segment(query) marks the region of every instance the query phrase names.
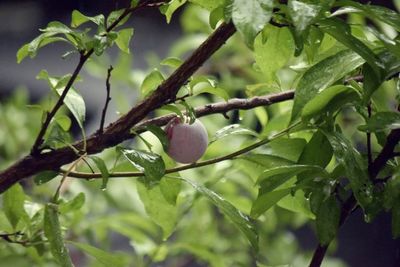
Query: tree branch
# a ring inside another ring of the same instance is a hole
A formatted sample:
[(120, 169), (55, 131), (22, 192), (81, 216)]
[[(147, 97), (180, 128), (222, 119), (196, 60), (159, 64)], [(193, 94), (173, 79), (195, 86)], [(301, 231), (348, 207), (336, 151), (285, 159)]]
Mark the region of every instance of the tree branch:
[[(79, 61), (72, 75), (68, 81), (62, 93), (54, 106), (51, 111), (47, 113), (46, 118), (42, 125), (40, 130), (36, 138), (31, 150), (31, 155), (36, 155), (40, 153), (40, 147), (43, 142), (43, 139), (51, 121), (56, 114), (58, 110), (63, 106), (64, 100), (76, 79), (86, 61), (90, 58), (94, 51), (93, 48), (88, 51), (80, 51), (80, 56)], [(148, 0), (142, 2), (137, 6), (132, 8), (128, 7), (111, 25), (107, 27), (106, 32), (110, 32), (112, 30), (127, 16), (131, 13), (139, 9), (146, 7), (156, 7), (167, 1), (154, 1)]]
[[(392, 157), (395, 147), (399, 143), (400, 139), (400, 129), (396, 129), (391, 131), (386, 140), (386, 144), (385, 145), (379, 154), (371, 164), (369, 164), (368, 169), (369, 176), (372, 181), (376, 179), (379, 173), (385, 166), (388, 160)], [(354, 209), (358, 205), (353, 193), (349, 198), (343, 205), (341, 209), (341, 215), (340, 220), (339, 227), (341, 227)], [(309, 267), (319, 267), (321, 264), (326, 252), (329, 245), (323, 245), (319, 244), (315, 250), (311, 261)]]
[[(291, 90), (280, 93), (254, 97), (249, 99), (230, 99), (229, 101), (210, 104), (195, 109), (196, 117), (201, 117), (213, 114), (224, 113), (232, 110), (243, 109), (251, 109), (260, 106), (265, 106), (293, 99), (295, 91)], [(250, 151), (262, 145), (271, 140), (271, 138), (275, 138), (281, 135), (280, 133), (266, 140), (262, 140), (249, 146), (225, 156), (220, 157), (204, 161), (173, 168), (166, 170), (165, 174), (178, 172), (184, 170), (196, 168), (213, 164), (219, 162), (235, 158), (235, 157)], [(144, 126), (151, 125), (163, 126), (176, 116), (174, 113), (167, 115), (144, 121), (137, 125), (137, 129), (134, 134), (138, 134), (144, 131)], [(71, 177), (85, 179), (103, 178), (101, 173), (88, 173), (68, 171), (68, 177)], [(145, 174), (142, 172), (117, 172), (113, 173), (110, 173), (110, 177), (139, 177)], [(67, 171), (61, 170), (62, 174)]]
[[(179, 90), (196, 70), (236, 32), (232, 22), (218, 27), (193, 53), (171, 76), (162, 83), (152, 95), (134, 107), (125, 115), (110, 125), (105, 129), (103, 134), (94, 134), (88, 137), (86, 141), (86, 154), (93, 154), (98, 153), (106, 148), (114, 146), (131, 137), (130, 133), (130, 129), (146, 117), (152, 111), (160, 107), (170, 99), (174, 97)], [(76, 160), (79, 156), (74, 150), (69, 147), (64, 147), (56, 150), (44, 153), (34, 153), (25, 157), (18, 161), (8, 168), (0, 173), (0, 193), (2, 193), (14, 184), (25, 178), (46, 170), (53, 170), (58, 171), (61, 166)], [(82, 140), (72, 144), (79, 151), (85, 146)]]

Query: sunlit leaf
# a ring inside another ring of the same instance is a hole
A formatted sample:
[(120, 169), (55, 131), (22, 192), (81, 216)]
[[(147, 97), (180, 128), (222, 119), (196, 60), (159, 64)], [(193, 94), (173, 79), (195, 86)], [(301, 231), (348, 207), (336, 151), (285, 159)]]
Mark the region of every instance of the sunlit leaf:
[(137, 184), (137, 188), (140, 198), (144, 205), (146, 212), (151, 219), (158, 225), (162, 228), (163, 232), (163, 239), (165, 240), (171, 235), (175, 228), (178, 214), (177, 208), (167, 200), (161, 190), (161, 185), (147, 186), (143, 183), (139, 182)]
[(23, 190), (20, 184), (17, 183), (7, 190), (3, 195), (3, 208), (4, 212), (6, 215), (8, 220), (13, 227), (15, 229), (18, 223), (23, 217), (27, 216), (24, 207), (25, 195)]
[(133, 28), (126, 28), (128, 29), (123, 29), (118, 32), (118, 36), (116, 40), (115, 38), (115, 42), (120, 49), (120, 50), (129, 54), (130, 53), (130, 49), (129, 47), (131, 38), (132, 38), (134, 32)]
[(160, 155), (149, 152), (139, 150), (131, 149), (122, 149), (123, 154), (129, 161), (132, 165), (140, 171), (143, 172), (147, 179), (151, 181), (157, 181), (161, 179), (164, 175), (165, 171), (165, 165), (163, 160)]
[(256, 36), (264, 27), (270, 20), (272, 15), (273, 3), (275, 1), (269, 0), (232, 0), (231, 14), (232, 20), (235, 26), (244, 38), (247, 44), (252, 47), (254, 40)]
[(305, 72), (299, 82), (296, 89), (291, 119), (293, 121), (298, 118), (301, 113), (304, 106), (320, 92), (332, 85), (336, 81), (363, 64), (365, 62), (363, 58), (353, 51), (349, 50), (344, 50), (317, 63)]
[(281, 189), (259, 195), (255, 201), (253, 203), (251, 210), (251, 215), (253, 218), (257, 218), (261, 215), (268, 210), (284, 197), (290, 193), (292, 189), (290, 188), (284, 188), (286, 189)]
[(248, 135), (256, 137), (259, 135), (254, 131), (243, 126), (239, 124), (233, 124), (224, 127), (216, 132), (210, 142), (214, 142), (225, 137), (233, 135)]
[(276, 72), (283, 67), (284, 67), (294, 54), (295, 46), (294, 41), (292, 35), (287, 27), (277, 28), (279, 27), (269, 26), (266, 31), (267, 39), (264, 43), (261, 34), (257, 36), (254, 43), (254, 47), (255, 59), (257, 64), (265, 76), (266, 81), (270, 82), (276, 80)]

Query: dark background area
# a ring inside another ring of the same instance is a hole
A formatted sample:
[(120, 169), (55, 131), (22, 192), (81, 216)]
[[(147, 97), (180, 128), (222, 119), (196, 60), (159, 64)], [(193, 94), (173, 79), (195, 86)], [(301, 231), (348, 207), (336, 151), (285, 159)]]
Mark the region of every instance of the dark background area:
[[(26, 59), (20, 64), (16, 63), (16, 51), (24, 44), (30, 41), (39, 34), (38, 28), (44, 28), (51, 20), (59, 20), (69, 25), (72, 10), (77, 9), (86, 15), (107, 14), (114, 9), (124, 7), (127, 1), (71, 1), (67, 0), (59, 1), (24, 1), (0, 0), (0, 100), (4, 98), (18, 86), (23, 85), (28, 88), (32, 102), (41, 98), (48, 90), (45, 83), (34, 78), (41, 69), (48, 69), (52, 75), (63, 75), (72, 71), (76, 63), (77, 57), (70, 57), (64, 60), (60, 56), (66, 48), (58, 43), (44, 48), (34, 60)], [(361, 211), (356, 211), (339, 231), (339, 244), (334, 255), (342, 259), (351, 266), (374, 267), (380, 266), (389, 267), (400, 266), (400, 240), (392, 240), (391, 236), (390, 215), (381, 213), (371, 224), (365, 224)], [(133, 54), (135, 68), (146, 68), (145, 54), (151, 51), (164, 58), (173, 41), (180, 37), (179, 21), (176, 15), (170, 25), (166, 25), (164, 17), (156, 10), (139, 11), (129, 22), (135, 29), (131, 50)], [(82, 74), (85, 81), (81, 90), (87, 105), (88, 113), (92, 118), (98, 116), (99, 106), (103, 105), (105, 97), (102, 90), (94, 92), (93, 88), (104, 87), (104, 81)], [(295, 232), (304, 248), (313, 250), (316, 244), (315, 236), (312, 230), (308, 228), (302, 228)], [(391, 1), (359, 1), (382, 5), (395, 9)]]

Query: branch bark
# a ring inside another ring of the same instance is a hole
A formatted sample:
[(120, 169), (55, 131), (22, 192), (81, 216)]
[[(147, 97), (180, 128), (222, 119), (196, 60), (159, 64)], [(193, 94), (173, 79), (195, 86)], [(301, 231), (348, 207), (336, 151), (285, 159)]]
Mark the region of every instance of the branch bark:
[[(152, 111), (160, 107), (171, 99), (173, 99), (178, 91), (196, 70), (235, 33), (235, 29), (232, 23), (228, 23), (220, 26), (212, 33), (175, 72), (166, 80), (162, 83), (152, 95), (131, 109), (130, 111), (115, 122), (110, 124), (101, 135), (97, 134), (91, 135), (86, 141), (86, 154), (92, 154), (98, 153), (106, 148), (114, 146), (131, 137), (129, 132), (131, 128), (141, 121)], [(67, 146), (53, 151), (40, 154), (34, 154), (26, 156), (6, 169), (0, 172), (0, 193), (2, 193), (14, 184), (25, 178), (46, 170), (53, 170), (57, 171), (60, 167), (77, 159), (80, 155)], [(78, 151), (82, 150), (84, 142), (82, 140), (72, 144)]]

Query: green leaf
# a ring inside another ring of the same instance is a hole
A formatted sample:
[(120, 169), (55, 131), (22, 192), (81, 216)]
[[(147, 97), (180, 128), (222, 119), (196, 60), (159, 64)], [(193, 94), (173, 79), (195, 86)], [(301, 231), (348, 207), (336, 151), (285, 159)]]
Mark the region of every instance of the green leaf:
[(181, 180), (165, 177), (163, 177), (160, 181), (160, 190), (167, 202), (173, 205), (176, 205), (176, 201), (181, 189), (181, 184), (182, 184)]
[(301, 138), (279, 138), (270, 142), (265, 146), (265, 150), (264, 153), (267, 154), (274, 155), (283, 158), (285, 158), (293, 162), (297, 162), (297, 161), (301, 154), (306, 144), (306, 140)]
[(69, 213), (69, 212), (78, 210), (84, 205), (85, 201), (85, 194), (82, 192), (81, 192), (71, 200), (67, 202), (63, 203), (59, 205), (59, 211), (62, 215), (63, 214)]
[(257, 64), (261, 70), (266, 76), (265, 78), (267, 82), (276, 81), (276, 72), (287, 64), (294, 54), (295, 48), (294, 40), (290, 31), (287, 27), (280, 28), (272, 26), (268, 26), (264, 31), (268, 32), (267, 33), (267, 38), (266, 42), (263, 42), (261, 34), (256, 37), (254, 44), (254, 49), (255, 59)]
[(211, 139), (210, 143), (214, 142), (225, 137), (232, 135), (250, 135), (256, 137), (258, 136), (258, 134), (252, 130), (245, 127), (239, 124), (233, 124), (224, 127), (216, 132), (212, 139)]
[[(327, 138), (321, 131), (315, 132), (310, 140), (304, 148), (302, 152), (298, 161), (298, 164), (316, 165), (325, 168), (331, 160), (333, 154), (333, 150)], [(297, 175), (298, 182), (308, 178), (311, 173), (306, 172)], [(325, 153), (320, 153), (321, 150)]]
[(342, 20), (335, 18), (330, 18), (319, 21), (319, 28), (326, 33), (327, 33), (333, 37), (344, 45), (352, 50), (361, 56), (374, 70), (376, 74), (380, 77), (380, 69), (383, 65), (382, 64), (370, 48), (351, 34), (350, 26)]
[(165, 105), (160, 108), (162, 110), (166, 110), (174, 113), (179, 116), (179, 117), (183, 119), (183, 117), (184, 117), (182, 112), (176, 105), (168, 104), (169, 105)]
[(176, 207), (167, 200), (161, 190), (161, 185), (147, 186), (143, 183), (139, 182), (136, 183), (139, 196), (144, 205), (146, 212), (151, 219), (158, 225), (162, 228), (163, 232), (163, 239), (165, 240), (171, 235), (175, 228), (178, 215), (178, 211)]
[(383, 6), (374, 5), (366, 4), (362, 4), (357, 2), (345, 0), (343, 1), (337, 1), (337, 5), (340, 6), (351, 6), (364, 13), (367, 18), (379, 20), (393, 27), (398, 31), (400, 31), (400, 15), (396, 12)]
[(326, 200), (321, 203), (318, 209), (316, 216), (316, 223), (317, 235), (319, 240), (322, 245), (328, 245), (333, 239), (336, 236), (339, 225), (340, 215), (340, 208), (335, 198), (336, 197), (331, 196)]
[(212, 29), (215, 29), (219, 21), (223, 19), (224, 17), (224, 10), (223, 6), (221, 6), (214, 9), (210, 12), (209, 23)]
[(50, 246), (50, 251), (57, 262), (60, 266), (65, 267), (72, 267), (73, 265), (71, 261), (67, 247), (65, 246), (61, 230), (61, 226), (59, 221), (58, 212), (58, 206), (52, 203), (48, 203), (45, 207), (44, 214), (44, 234), (48, 241)]
[(50, 181), (56, 177), (60, 173), (53, 171), (45, 171), (41, 172), (34, 177), (34, 181), (36, 185), (41, 185)]
[(331, 114), (335, 112), (346, 104), (355, 100), (361, 99), (356, 90), (351, 87), (346, 86), (342, 85), (334, 85), (320, 92), (304, 106), (301, 115), (303, 119), (308, 120), (313, 117), (323, 114), (327, 112), (331, 113)]
[(384, 112), (378, 112), (374, 114), (367, 120), (367, 124), (359, 126), (358, 128), (360, 131), (371, 132), (379, 132), (387, 130), (391, 130), (400, 128), (400, 114), (396, 112), (393, 112), (388, 111)]
[(115, 38), (115, 42), (121, 51), (122, 51), (129, 54), (130, 53), (129, 44), (134, 32), (133, 28), (129, 28), (121, 30), (118, 32), (118, 36), (116, 40)]
[(183, 62), (180, 58), (174, 57), (170, 57), (166, 58), (160, 62), (160, 65), (170, 66), (171, 67), (178, 68)]
[(305, 3), (300, 1), (290, 0), (288, 3), (288, 8), (289, 14), (292, 19), (293, 23), (295, 26), (297, 31), (301, 33), (302, 32), (306, 30), (316, 19), (319, 15), (322, 9), (322, 5), (316, 5), (309, 3)]
[(71, 23), (71, 27), (75, 27), (74, 28), (78, 27), (82, 24), (87, 22), (90, 21), (96, 24), (97, 25), (104, 25), (105, 18), (104, 15), (101, 14), (93, 17), (87, 16), (83, 14), (77, 10), (75, 10), (72, 12)]
[(392, 208), (392, 223), (391, 221), (392, 229), (392, 237), (396, 239), (400, 237), (400, 207), (399, 202), (400, 204), (400, 198), (398, 198), (395, 205)]
[(195, 189), (200, 193), (208, 198), (213, 204), (217, 206), (220, 211), (245, 235), (249, 241), (255, 251), (258, 251), (258, 234), (256, 228), (254, 224), (249, 217), (241, 212), (229, 202), (213, 191), (205, 187), (188, 180), (185, 180)]
[(159, 140), (163, 147), (164, 151), (168, 151), (169, 141), (165, 131), (160, 127), (155, 125), (148, 125), (147, 124), (146, 129), (154, 134)]
[[(114, 23), (125, 11), (125, 9), (121, 9), (119, 10), (112, 11), (108, 16), (107, 19), (107, 25), (108, 27)], [(128, 14), (116, 25), (119, 26), (120, 26), (126, 23), (130, 16), (130, 14)]]
[(58, 33), (52, 32), (45, 32), (37, 37), (29, 43), (26, 44), (21, 47), (17, 52), (17, 63), (20, 63), (25, 57), (30, 56), (30, 58), (34, 58), (36, 55), (38, 50), (42, 47), (54, 42), (62, 41), (65, 42), (70, 42), (64, 38), (60, 37), (52, 37)]
[(264, 27), (270, 20), (272, 15), (273, 5), (274, 0), (233, 0), (232, 9), (231, 14), (233, 23), (238, 31), (244, 38), (246, 43), (251, 47), (253, 46), (254, 40), (256, 36)]
[(279, 201), (284, 197), (291, 193), (292, 188), (284, 188), (286, 189), (281, 189), (270, 192), (263, 194), (259, 194), (257, 198), (253, 203), (251, 210), (251, 217), (256, 218), (257, 218), (272, 207)]
[(67, 241), (68, 244), (72, 244), (73, 245), (80, 250), (95, 258), (102, 266), (107, 267), (111, 266), (116, 267), (122, 267), (127, 266), (127, 263), (124, 257), (122, 257), (119, 255), (115, 255), (115, 253), (110, 253), (95, 247), (91, 246), (87, 244), (79, 243), (71, 241)]
[(101, 189), (104, 190), (106, 189), (108, 182), (110, 174), (106, 165), (103, 159), (99, 157), (95, 156), (92, 156), (90, 157), (96, 165), (99, 170), (100, 170), (102, 177), (102, 182)]
[(216, 9), (218, 7), (223, 5), (224, 4), (224, 0), (189, 0), (189, 2), (193, 3), (202, 7), (210, 11)]
[(17, 183), (4, 192), (3, 197), (3, 209), (6, 216), (8, 220), (15, 230), (18, 223), (22, 218), (27, 216), (24, 207), (25, 195), (23, 189), (21, 185)]
[(344, 50), (319, 62), (306, 71), (300, 80), (296, 89), (291, 119), (293, 121), (298, 118), (301, 113), (304, 106), (320, 92), (332, 85), (333, 83), (360, 66), (366, 61), (352, 50)]
[(157, 89), (157, 88), (164, 80), (164, 78), (160, 71), (156, 69), (153, 70), (153, 71), (146, 76), (142, 83), (141, 87), (141, 91), (143, 96), (147, 96), (148, 95)]
[(360, 154), (353, 146), (350, 140), (346, 139), (343, 135), (337, 132), (329, 133), (323, 131), (330, 143), (333, 149), (336, 158), (339, 164), (342, 164), (345, 168), (347, 176), (350, 182), (351, 187), (356, 198), (360, 204), (360, 205), (364, 210), (372, 200), (372, 186), (368, 176), (367, 169)]
[(313, 174), (313, 178), (317, 175), (324, 177), (328, 176), (325, 170), (319, 166), (311, 165), (290, 165), (286, 166), (281, 166), (266, 170), (259, 176), (256, 183), (261, 185), (262, 191), (264, 193), (269, 192), (275, 189), (286, 182), (291, 178), (296, 175), (306, 172)]
[(301, 190), (297, 190), (294, 196), (288, 194), (277, 203), (278, 206), (293, 212), (300, 213), (306, 216), (311, 219), (315, 219), (315, 215), (311, 212), (309, 202), (305, 197), (303, 191)]
[(261, 166), (263, 169), (267, 169), (285, 165), (295, 164), (295, 162), (288, 160), (288, 159), (277, 156), (265, 154), (253, 154), (249, 155), (246, 155), (238, 157), (237, 159), (244, 160), (248, 161)]
[[(85, 120), (85, 116), (86, 110), (85, 103), (82, 97), (77, 91), (72, 88), (70, 88), (64, 100), (64, 103), (70, 111), (77, 121), (77, 122), (81, 129), (83, 129), (83, 123)], [(64, 90), (64, 88), (57, 88), (56, 91), (57, 92), (59, 96), (61, 96)]]
[(173, 14), (176, 10), (187, 2), (187, 0), (171, 0), (170, 2), (161, 7), (161, 10), (164, 15), (165, 15), (167, 23), (170, 23), (171, 19)]
[(64, 131), (68, 131), (70, 129), (71, 125), (71, 119), (66, 115), (62, 114), (59, 114), (54, 117), (54, 118), (56, 121)]
[(163, 160), (160, 155), (149, 152), (139, 150), (131, 149), (130, 150), (126, 149), (122, 149), (123, 154), (133, 166), (140, 171), (145, 173), (144, 174), (149, 181), (157, 181), (161, 179), (164, 175), (165, 171), (165, 165)]
[(200, 90), (196, 90), (196, 93), (195, 91), (194, 95), (198, 95), (203, 93), (207, 93), (215, 95), (220, 97), (226, 101), (228, 101), (230, 97), (229, 96), (227, 92), (223, 89), (218, 87), (206, 86), (204, 88), (203, 86)]

